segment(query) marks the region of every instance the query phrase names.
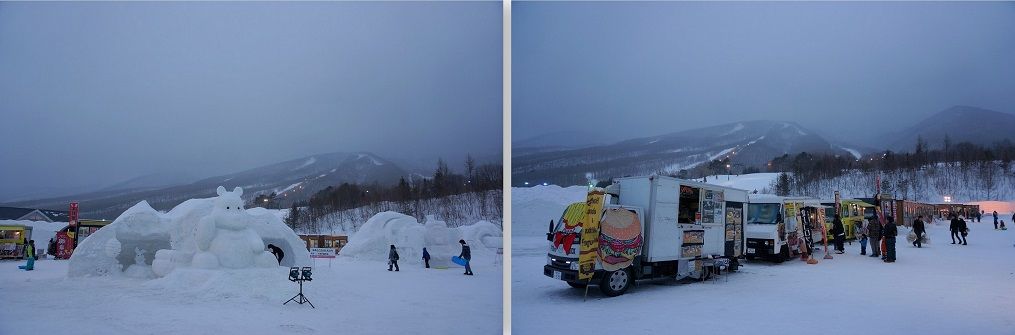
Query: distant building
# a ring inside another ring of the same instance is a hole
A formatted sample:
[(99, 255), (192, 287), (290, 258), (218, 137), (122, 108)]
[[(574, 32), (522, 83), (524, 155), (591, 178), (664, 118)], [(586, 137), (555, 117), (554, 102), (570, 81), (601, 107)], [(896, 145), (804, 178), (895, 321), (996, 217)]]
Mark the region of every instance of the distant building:
[(24, 220), (35, 221), (58, 222), (68, 222), (69, 218), (67, 211), (59, 211), (43, 209), (39, 209), (12, 207), (0, 207), (0, 220)]
[(344, 235), (298, 235), (306, 244), (307, 248), (334, 248), (337, 255), (343, 247), (348, 243), (348, 236)]

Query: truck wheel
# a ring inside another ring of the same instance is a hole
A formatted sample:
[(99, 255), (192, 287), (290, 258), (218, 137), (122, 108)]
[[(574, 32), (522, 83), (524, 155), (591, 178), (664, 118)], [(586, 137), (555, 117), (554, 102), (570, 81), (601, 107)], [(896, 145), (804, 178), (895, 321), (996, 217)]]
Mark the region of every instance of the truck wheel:
[(583, 289), (587, 287), (587, 283), (579, 282), (572, 282), (568, 281), (567, 284), (573, 288)]
[(728, 266), (727, 271), (730, 272), (736, 272), (738, 269), (740, 265), (738, 260), (734, 258), (735, 259), (732, 259)]
[(751, 261), (755, 260), (756, 257), (753, 255), (747, 255), (744, 257), (748, 260), (752, 260)]
[(790, 254), (788, 246), (784, 245), (780, 250), (779, 254), (774, 255), (774, 261), (777, 263), (782, 263), (790, 259)]
[(627, 268), (615, 271), (607, 272), (602, 278), (599, 286), (601, 291), (607, 296), (612, 297), (618, 296), (623, 294), (628, 290), (631, 285), (633, 278)]

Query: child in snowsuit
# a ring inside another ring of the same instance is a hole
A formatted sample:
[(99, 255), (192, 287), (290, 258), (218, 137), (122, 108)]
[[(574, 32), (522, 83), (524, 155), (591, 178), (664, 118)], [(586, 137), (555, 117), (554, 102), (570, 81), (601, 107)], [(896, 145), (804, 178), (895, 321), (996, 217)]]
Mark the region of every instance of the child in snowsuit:
[(869, 228), (867, 223), (861, 220), (855, 227), (854, 236), (859, 239), (859, 242), (861, 246), (861, 255), (866, 255), (866, 249), (868, 238), (868, 228)]
[(394, 271), (399, 271), (399, 268), (397, 262), (399, 258), (395, 245), (390, 245), (390, 249), (388, 258), (389, 260), (388, 264), (389, 266), (388, 271), (392, 271), (392, 267), (394, 267)]
[(471, 262), (471, 249), (463, 239), (458, 242), (462, 245), (462, 249), (459, 257), (465, 260), (465, 275), (473, 275), (470, 264)]
[(430, 268), (429, 261), (431, 257), (426, 248), (424, 246), (423, 251), (422, 259), (424, 260), (425, 264), (425, 268)]
[(36, 251), (35, 249), (34, 240), (30, 240), (28, 244), (25, 247), (25, 252), (26, 264), (22, 266), (19, 266), (19, 269), (24, 269), (22, 270), (30, 271), (34, 270), (34, 263), (36, 256)]

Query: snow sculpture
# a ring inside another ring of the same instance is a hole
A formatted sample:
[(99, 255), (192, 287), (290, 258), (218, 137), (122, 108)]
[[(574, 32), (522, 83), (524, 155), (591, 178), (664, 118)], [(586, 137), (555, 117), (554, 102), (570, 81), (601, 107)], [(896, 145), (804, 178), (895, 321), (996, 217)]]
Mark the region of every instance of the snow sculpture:
[(269, 252), (265, 251), (265, 245), (262, 239), (248, 224), (252, 221), (250, 216), (243, 208), (242, 189), (238, 187), (231, 192), (227, 192), (225, 188), (220, 186), (217, 190), (218, 197), (214, 201), (214, 208), (210, 216), (202, 218), (197, 228), (195, 236), (199, 252), (193, 257), (193, 266), (201, 268), (216, 268), (220, 267), (231, 268), (268, 267), (277, 266), (276, 260)]
[(414, 217), (395, 212), (382, 212), (373, 216), (350, 238), (349, 242), (340, 252), (340, 256), (382, 261), (387, 259), (390, 244), (395, 244), (401, 258), (399, 263), (421, 263), (422, 248), (426, 247), (431, 257), (431, 266), (440, 268), (450, 266), (451, 256), (457, 256), (461, 249), (459, 239), (465, 239), (472, 246), (473, 260), (483, 257), (492, 257), (497, 248), (502, 248), (502, 230), (495, 224), (485, 221), (481, 221), (474, 224), (450, 229), (445, 222), (428, 216), (426, 223), (421, 225)]
[(269, 242), (283, 249), (285, 253), (281, 266), (309, 266), (311, 261), (304, 242), (278, 216), (263, 208), (243, 209), (242, 189), (236, 188), (232, 193), (219, 186), (217, 198), (187, 200), (166, 213), (159, 213), (143, 201), (124, 212), (114, 222), (91, 235), (79, 244), (71, 258), (68, 272), (69, 276), (87, 276), (122, 275), (140, 278), (164, 277), (177, 268), (234, 269), (279, 266), (278, 261), (263, 247)]

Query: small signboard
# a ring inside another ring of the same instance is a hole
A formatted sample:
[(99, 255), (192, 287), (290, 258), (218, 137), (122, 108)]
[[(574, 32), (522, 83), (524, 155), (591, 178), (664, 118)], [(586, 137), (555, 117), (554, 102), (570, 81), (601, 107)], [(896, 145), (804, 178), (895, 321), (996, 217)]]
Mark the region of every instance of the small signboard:
[(309, 250), (311, 258), (336, 258), (336, 253), (335, 249), (331, 248), (310, 248)]

